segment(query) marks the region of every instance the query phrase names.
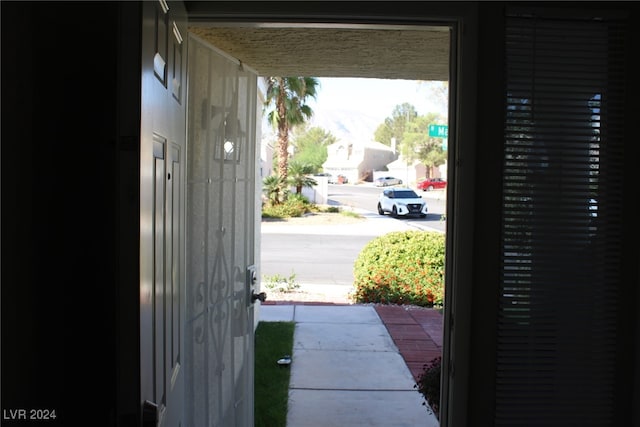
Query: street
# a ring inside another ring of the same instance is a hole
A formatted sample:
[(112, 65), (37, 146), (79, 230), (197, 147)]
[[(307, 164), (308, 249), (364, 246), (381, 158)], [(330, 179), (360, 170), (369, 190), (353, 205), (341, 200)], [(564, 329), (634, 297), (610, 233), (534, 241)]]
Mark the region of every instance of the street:
[(294, 274), (294, 283), (315, 285), (332, 286), (350, 289), (353, 283), (353, 266), (362, 248), (378, 235), (391, 231), (418, 229), (444, 232), (445, 222), (441, 220), (446, 201), (424, 197), (427, 201), (431, 213), (425, 218), (393, 218), (387, 215), (381, 216), (376, 212), (377, 198), (382, 189), (374, 187), (347, 185), (330, 185), (329, 192), (330, 204), (348, 206), (359, 211), (367, 211), (367, 219), (360, 224), (347, 226), (343, 228), (326, 226), (310, 226), (299, 228), (283, 224), (263, 223), (261, 237), (261, 259), (260, 263), (261, 279), (278, 275), (287, 278)]
[(296, 276), (295, 281), (299, 283), (317, 284), (352, 285), (353, 281), (353, 267), (355, 260), (362, 249), (374, 236), (362, 236), (352, 235), (348, 236), (317, 234), (282, 234), (262, 233), (261, 262), (261, 272), (263, 276), (272, 276), (277, 274), (288, 278), (293, 272)]
[[(329, 184), (329, 203), (337, 205), (347, 206), (372, 212), (376, 212), (378, 195), (384, 190), (380, 187), (375, 187), (370, 184), (356, 185), (349, 185)], [(427, 201), (428, 213), (427, 218), (398, 218), (398, 220), (404, 221), (416, 228), (444, 232), (446, 231), (446, 222), (442, 220), (443, 216), (446, 211), (446, 202), (443, 191), (438, 190), (429, 192), (424, 192), (420, 190), (415, 190), (417, 194)]]

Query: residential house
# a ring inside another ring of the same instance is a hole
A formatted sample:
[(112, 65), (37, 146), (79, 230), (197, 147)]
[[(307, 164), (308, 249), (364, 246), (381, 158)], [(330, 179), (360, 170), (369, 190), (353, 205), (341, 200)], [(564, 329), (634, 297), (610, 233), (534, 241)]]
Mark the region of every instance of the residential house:
[(323, 165), (323, 171), (331, 174), (334, 179), (339, 175), (347, 176), (348, 182), (355, 183), (361, 181), (372, 181), (374, 171), (385, 168), (387, 164), (395, 160), (396, 155), (392, 148), (383, 144), (374, 141), (362, 142), (343, 142), (341, 141), (328, 146), (328, 156)]
[(409, 186), (415, 186), (415, 184), (426, 177), (439, 178), (448, 176), (446, 172), (447, 168), (446, 163), (436, 168), (432, 168), (430, 176), (429, 174), (429, 170), (423, 163), (416, 161), (409, 163), (401, 157), (387, 165), (387, 171), (374, 172), (374, 179), (379, 176), (390, 175), (402, 179), (405, 184)]
[(426, 167), (421, 163), (416, 161), (409, 163), (401, 156), (396, 160), (388, 164), (387, 167), (387, 171), (382, 171), (377, 174), (374, 174), (374, 179), (378, 176), (388, 175), (393, 176), (402, 180), (404, 185), (410, 186), (415, 184), (420, 177), (424, 177), (426, 172)]

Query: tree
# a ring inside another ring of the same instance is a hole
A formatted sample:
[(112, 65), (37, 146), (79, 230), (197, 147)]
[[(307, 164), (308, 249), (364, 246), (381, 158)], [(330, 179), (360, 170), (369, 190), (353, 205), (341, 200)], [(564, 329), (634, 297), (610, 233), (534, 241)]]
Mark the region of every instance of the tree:
[(301, 194), (303, 187), (311, 187), (317, 185), (317, 181), (313, 178), (308, 175), (312, 172), (312, 166), (307, 164), (300, 163), (295, 161), (289, 162), (288, 180), (289, 184), (296, 188), (296, 194)]
[[(430, 124), (441, 124), (443, 121), (437, 113), (428, 113), (427, 115), (418, 117), (409, 123), (403, 137), (399, 150), (403, 158), (409, 163), (418, 160), (430, 169), (430, 170), (445, 163), (447, 156), (446, 152), (442, 148), (442, 138), (429, 137), (428, 130)], [(431, 171), (428, 175), (431, 176)]]
[(439, 110), (446, 115), (448, 115), (449, 95), (449, 88), (448, 81), (420, 81), (420, 83), (426, 86), (429, 92), (429, 97), (432, 102), (439, 107)]
[(333, 143), (337, 142), (337, 138), (329, 132), (319, 127), (311, 127), (305, 126), (296, 128), (291, 142), (295, 149), (293, 156), (291, 160), (304, 164), (310, 165), (312, 169), (310, 173), (318, 172), (322, 167), (328, 156), (327, 147)]
[(274, 175), (269, 175), (263, 179), (263, 191), (272, 205), (276, 205), (282, 203), (284, 200), (285, 195), (284, 182), (280, 176)]
[(288, 170), (289, 129), (293, 126), (303, 123), (312, 116), (313, 112), (307, 103), (308, 98), (315, 98), (317, 87), (319, 83), (318, 79), (311, 77), (268, 77), (267, 82), (266, 98), (263, 111), (268, 111), (267, 116), (269, 121), (277, 132), (277, 174), (286, 182)]
[(391, 146), (392, 138), (395, 138), (397, 147), (401, 143), (408, 123), (418, 116), (415, 107), (408, 103), (403, 103), (395, 107), (391, 116), (386, 118), (383, 124), (380, 125), (376, 130), (374, 134), (375, 140), (386, 145)]

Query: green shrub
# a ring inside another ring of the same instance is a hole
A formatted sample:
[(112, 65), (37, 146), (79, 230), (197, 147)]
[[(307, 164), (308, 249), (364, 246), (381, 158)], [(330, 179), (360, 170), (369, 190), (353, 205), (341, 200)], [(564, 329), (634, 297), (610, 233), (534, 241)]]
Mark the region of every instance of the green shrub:
[(309, 203), (299, 197), (289, 197), (286, 201), (280, 204), (273, 204), (269, 203), (264, 205), (262, 211), (262, 218), (280, 218), (299, 217), (310, 211), (311, 207)]
[(373, 239), (362, 249), (354, 264), (354, 272), (355, 298), (358, 303), (410, 304), (427, 307), (442, 306), (444, 298), (444, 271), (445, 237), (441, 233), (425, 231), (391, 232)]
[(307, 206), (311, 204), (308, 198), (302, 194), (300, 193), (290, 193), (287, 197), (287, 202), (293, 203), (298, 202), (302, 203), (303, 205)]

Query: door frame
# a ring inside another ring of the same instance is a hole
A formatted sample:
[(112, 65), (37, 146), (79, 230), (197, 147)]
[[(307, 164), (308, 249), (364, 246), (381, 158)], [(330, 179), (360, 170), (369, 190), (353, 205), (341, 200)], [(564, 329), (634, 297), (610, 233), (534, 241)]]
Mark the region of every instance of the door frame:
[[(426, 6), (429, 10), (419, 17), (408, 18), (390, 15), (374, 18), (346, 17), (338, 12), (333, 15), (305, 10), (301, 19), (299, 10), (288, 9), (278, 16), (278, 22), (285, 21), (298, 28), (306, 26), (312, 27), (338, 25), (342, 28), (346, 26), (399, 26), (438, 26), (450, 28), (449, 130), (447, 208), (446, 257), (443, 357), (443, 375), (441, 383), (441, 400), (440, 425), (466, 425), (469, 388), (472, 292), (474, 256), (475, 199), (477, 130), (477, 99), (478, 47), (478, 8), (475, 4), (463, 3), (436, 3)], [(251, 27), (274, 22), (273, 14), (256, 6), (254, 10), (226, 5), (224, 12), (214, 21), (226, 25)], [(191, 21), (196, 25), (213, 21), (196, 12)]]

